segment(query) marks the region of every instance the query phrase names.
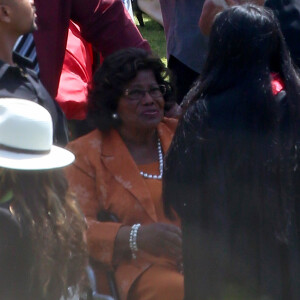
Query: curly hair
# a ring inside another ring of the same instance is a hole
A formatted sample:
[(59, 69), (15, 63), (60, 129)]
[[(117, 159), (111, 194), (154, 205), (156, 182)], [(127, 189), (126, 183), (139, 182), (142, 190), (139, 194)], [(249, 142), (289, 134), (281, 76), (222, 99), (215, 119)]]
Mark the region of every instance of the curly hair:
[(12, 213), (18, 220), (22, 229), (22, 235), (28, 241), (32, 257), (30, 271), (29, 288), (32, 299), (50, 300), (59, 299), (63, 295), (66, 299), (70, 292), (69, 287), (75, 286), (79, 287), (84, 280), (85, 269), (87, 261), (87, 252), (84, 237), (86, 226), (84, 218), (77, 204), (75, 197), (68, 192), (68, 185), (62, 170), (58, 169), (42, 171), (25, 171), (1, 169), (0, 191), (0, 195), (4, 195), (8, 191), (13, 191), (13, 199), (10, 209)]
[(102, 131), (106, 131), (112, 128), (116, 128), (121, 125), (121, 120), (116, 120), (112, 118), (112, 114), (116, 112), (119, 100), (123, 94), (127, 84), (136, 77), (138, 72), (142, 70), (152, 70), (158, 84), (164, 84), (167, 88), (167, 92), (164, 96), (165, 104), (165, 110), (168, 110), (175, 101), (173, 94), (174, 89), (171, 85), (168, 80), (170, 73), (159, 58), (144, 50), (136, 48), (128, 48), (116, 52), (105, 59), (101, 67), (95, 72), (92, 83), (89, 89), (88, 98), (88, 118), (92, 124)]

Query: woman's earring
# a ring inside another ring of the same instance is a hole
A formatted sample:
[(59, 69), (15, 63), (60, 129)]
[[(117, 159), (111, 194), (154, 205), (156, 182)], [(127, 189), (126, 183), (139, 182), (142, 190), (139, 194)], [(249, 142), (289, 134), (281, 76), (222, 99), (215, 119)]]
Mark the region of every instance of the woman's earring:
[(112, 116), (113, 119), (117, 120), (119, 117), (117, 113), (113, 113)]

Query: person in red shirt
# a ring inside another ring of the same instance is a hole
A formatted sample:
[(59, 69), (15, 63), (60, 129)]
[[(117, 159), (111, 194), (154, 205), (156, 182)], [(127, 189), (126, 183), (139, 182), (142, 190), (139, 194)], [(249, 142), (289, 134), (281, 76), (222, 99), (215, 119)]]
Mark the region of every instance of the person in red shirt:
[(55, 0), (49, 1), (39, 0), (35, 0), (38, 30), (34, 33), (34, 37), (40, 70), (40, 78), (52, 97), (56, 96), (58, 86), (63, 63), (70, 19), (80, 26), (82, 36), (87, 42), (91, 43), (93, 47), (105, 57), (117, 50), (128, 47), (137, 47), (150, 51), (150, 45), (141, 35), (123, 4), (121, 0)]

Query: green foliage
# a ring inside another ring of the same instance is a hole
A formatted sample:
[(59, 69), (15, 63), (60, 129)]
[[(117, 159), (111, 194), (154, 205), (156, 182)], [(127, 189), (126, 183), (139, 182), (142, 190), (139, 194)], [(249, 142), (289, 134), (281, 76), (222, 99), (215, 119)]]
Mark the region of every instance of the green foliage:
[(165, 64), (167, 64), (166, 55), (166, 41), (163, 27), (158, 23), (146, 15), (143, 14), (143, 18), (145, 26), (143, 27), (139, 26), (137, 19), (135, 17), (135, 21), (139, 30), (144, 38), (148, 40), (148, 41), (151, 46), (153, 53), (160, 57)]

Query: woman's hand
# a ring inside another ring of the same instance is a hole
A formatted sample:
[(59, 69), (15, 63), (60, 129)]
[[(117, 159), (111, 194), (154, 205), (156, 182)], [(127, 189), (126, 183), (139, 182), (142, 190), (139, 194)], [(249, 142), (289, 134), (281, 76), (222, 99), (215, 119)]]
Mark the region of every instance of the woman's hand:
[(139, 228), (137, 236), (137, 245), (139, 249), (149, 253), (155, 256), (164, 256), (173, 259), (178, 262), (181, 262), (182, 258), (182, 236), (180, 228), (174, 225), (162, 223), (152, 223), (154, 224), (144, 225)]
[[(178, 265), (182, 263), (182, 236), (180, 228), (174, 225), (162, 223), (152, 223), (154, 224), (143, 225), (138, 229), (137, 238), (137, 243), (138, 249), (146, 252), (155, 256), (164, 256), (172, 259), (178, 263)], [(129, 245), (129, 241), (131, 226), (122, 226), (119, 230), (115, 240), (114, 255), (114, 262), (117, 263), (122, 259), (127, 259), (131, 257), (131, 251)]]

